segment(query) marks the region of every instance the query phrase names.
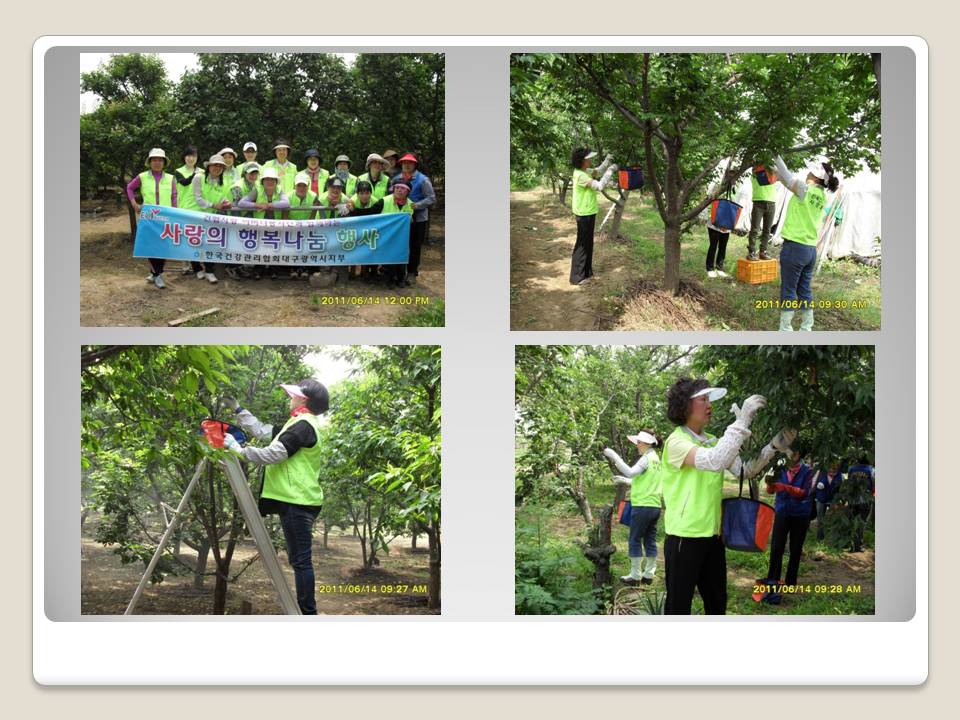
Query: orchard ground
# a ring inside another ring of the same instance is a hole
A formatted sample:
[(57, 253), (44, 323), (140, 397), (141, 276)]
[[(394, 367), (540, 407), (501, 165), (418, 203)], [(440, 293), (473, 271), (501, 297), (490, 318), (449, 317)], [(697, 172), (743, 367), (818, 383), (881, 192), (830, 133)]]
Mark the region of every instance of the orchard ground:
[[(329, 536), (327, 549), (322, 548), (322, 533), (315, 534), (313, 560), (316, 573), (318, 613), (331, 615), (364, 614), (368, 615), (435, 614), (440, 612), (428, 610), (426, 588), (429, 572), (429, 556), (424, 536), (418, 549), (411, 549), (410, 537), (393, 540), (389, 553), (380, 555), (380, 565), (364, 571), (359, 540), (351, 534), (332, 531)], [(91, 535), (93, 520), (88, 520), (81, 538), (81, 613), (85, 615), (122, 615), (142, 575), (144, 565), (137, 563), (124, 565), (111, 547), (98, 544)], [(194, 588), (192, 574), (183, 567), (184, 575), (169, 575), (160, 583), (147, 586), (135, 611), (141, 615), (209, 615), (213, 606), (214, 577), (208, 575), (202, 588)], [(226, 615), (240, 614), (243, 599), (251, 602), (254, 614), (282, 614), (276, 594), (260, 560), (256, 559), (237, 581), (228, 586)], [(254, 557), (256, 550), (252, 541), (248, 539), (237, 545), (230, 571), (235, 573)], [(278, 556), (289, 587), (294, 588), (294, 575), (281, 548)], [(181, 559), (192, 566), (197, 553), (181, 545)], [(214, 564), (211, 556), (207, 569), (212, 571)]]
[[(856, 553), (836, 550), (816, 539), (817, 522), (813, 520), (808, 531), (801, 560), (798, 581), (808, 592), (784, 595), (779, 607), (755, 601), (751, 597), (755, 582), (766, 577), (769, 564), (769, 551), (758, 554), (726, 550), (728, 603), (727, 615), (822, 615), (875, 614), (875, 558), (872, 533), (868, 530), (864, 550)], [(585, 538), (586, 525), (581, 516), (566, 503), (547, 508), (526, 504), (516, 510), (517, 529), (540, 525), (542, 535), (549, 539), (549, 552), (566, 553), (577, 561), (571, 564), (574, 572), (566, 580), (579, 591), (588, 595), (592, 586), (593, 564), (583, 556), (575, 541)], [(629, 572), (630, 564), (627, 552), (628, 528), (615, 520), (611, 540), (617, 550), (610, 560), (615, 592), (627, 589), (617, 596), (618, 600), (635, 601), (644, 594), (665, 594), (663, 559), (664, 526), (662, 514), (658, 524), (657, 567), (654, 584), (628, 587), (618, 579)], [(596, 486), (587, 491), (596, 515), (598, 507), (610, 503), (613, 493), (612, 486)], [(724, 488), (724, 497), (736, 497), (738, 485), (727, 481)], [(699, 594), (694, 593), (693, 614), (703, 614), (703, 608)], [(772, 503), (772, 498), (761, 489), (761, 500)], [(788, 551), (784, 556), (783, 567), (785, 572), (789, 555)]]
[(150, 269), (145, 259), (132, 257), (127, 210), (114, 208), (93, 217), (82, 215), (80, 223), (80, 322), (82, 326), (162, 326), (182, 316), (218, 307), (220, 312), (188, 323), (184, 326), (357, 326), (444, 325), (444, 216), (440, 213), (432, 213), (428, 241), (424, 248), (417, 285), (397, 290), (364, 281), (341, 279), (333, 288), (314, 288), (305, 280), (233, 280), (221, 272), (216, 286), (182, 271), (189, 263), (169, 260), (164, 276), (168, 287), (162, 291), (144, 281)]
[[(708, 241), (705, 225), (682, 237), (680, 296), (663, 291), (663, 224), (649, 198), (631, 194), (616, 240), (599, 234), (599, 226), (611, 204), (601, 197), (593, 264), (596, 280), (581, 286), (569, 285), (570, 260), (576, 237), (576, 225), (569, 206), (562, 206), (548, 188), (511, 192), (510, 240), (511, 244), (511, 330), (777, 330), (780, 311), (769, 303), (779, 298), (779, 281), (753, 286), (735, 280), (737, 259), (747, 254), (747, 238), (731, 234), (726, 254), (725, 269), (731, 278), (706, 278), (705, 263)], [(827, 261), (813, 282), (814, 300), (845, 304), (845, 308), (817, 309), (815, 330), (877, 330), (880, 326), (880, 271), (849, 260)], [(775, 257), (780, 247), (772, 248)]]

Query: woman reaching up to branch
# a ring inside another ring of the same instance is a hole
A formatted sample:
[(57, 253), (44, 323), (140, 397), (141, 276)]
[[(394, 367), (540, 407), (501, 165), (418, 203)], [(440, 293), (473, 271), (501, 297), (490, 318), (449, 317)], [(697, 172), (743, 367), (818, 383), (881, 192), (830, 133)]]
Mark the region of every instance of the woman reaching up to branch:
[(793, 331), (792, 323), (796, 308), (801, 310), (800, 331), (811, 331), (814, 323), (814, 309), (812, 289), (812, 278), (817, 255), (817, 242), (820, 226), (827, 204), (825, 190), (835, 192), (839, 186), (839, 181), (829, 163), (814, 162), (807, 167), (805, 178), (801, 179), (801, 173), (794, 174), (787, 168), (782, 158), (778, 156), (775, 161), (780, 182), (796, 196), (790, 203), (782, 231), (783, 243), (780, 258), (781, 285), (780, 294), (780, 331)]

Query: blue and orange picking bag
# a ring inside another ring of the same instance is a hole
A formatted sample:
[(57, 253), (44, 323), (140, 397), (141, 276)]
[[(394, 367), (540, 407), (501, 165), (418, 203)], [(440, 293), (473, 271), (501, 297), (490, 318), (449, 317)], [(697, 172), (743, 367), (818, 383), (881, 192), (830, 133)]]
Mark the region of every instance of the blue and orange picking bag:
[(714, 200), (711, 206), (710, 221), (715, 227), (731, 230), (735, 229), (739, 220), (743, 207), (735, 202), (727, 198), (719, 198)]
[(637, 166), (620, 169), (618, 173), (618, 183), (620, 188), (624, 190), (635, 190), (643, 188), (645, 180), (642, 168)]
[(744, 476), (743, 467), (740, 468), (739, 497), (722, 500), (722, 514), (721, 529), (724, 546), (730, 549), (747, 552), (764, 552), (769, 541), (775, 517), (774, 507), (761, 501), (742, 496)]
[(778, 177), (775, 171), (767, 168), (762, 163), (754, 167), (754, 174), (758, 184), (762, 186), (772, 185), (778, 181)]
[(222, 449), (224, 445), (225, 434), (229, 434), (233, 435), (237, 442), (243, 445), (247, 442), (247, 437), (243, 430), (238, 426), (224, 421), (216, 420), (211, 418), (207, 418), (201, 422), (198, 434), (204, 436), (207, 441), (212, 447)]

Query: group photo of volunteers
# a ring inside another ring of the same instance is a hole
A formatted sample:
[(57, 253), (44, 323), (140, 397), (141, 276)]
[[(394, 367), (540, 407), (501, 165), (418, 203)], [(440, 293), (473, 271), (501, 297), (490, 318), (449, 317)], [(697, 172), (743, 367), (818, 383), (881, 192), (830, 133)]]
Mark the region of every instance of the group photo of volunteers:
[(257, 53), (84, 54), (81, 59), (80, 174), (81, 322), (85, 325), (443, 325), (444, 312), (445, 202), (444, 58), (443, 54)]
[[(361, 175), (351, 173), (352, 160), (345, 154), (337, 155), (331, 170), (323, 169), (318, 149), (306, 149), (299, 169), (290, 159), (291, 145), (283, 138), (272, 143), (272, 158), (258, 163), (258, 145), (250, 140), (243, 144), (244, 161), (238, 165), (235, 149), (225, 146), (198, 166), (198, 149), (188, 144), (181, 153), (182, 165), (169, 173), (166, 151), (160, 147), (149, 150), (145, 170), (126, 184), (126, 196), (137, 215), (145, 204), (242, 217), (303, 220), (343, 218), (385, 213), (410, 214), (409, 261), (404, 265), (363, 266), (350, 267), (352, 276), (392, 288), (413, 286), (419, 273), (421, 251), (426, 235), (430, 210), (437, 202), (430, 178), (419, 170), (419, 159), (411, 152), (400, 153), (392, 149), (367, 155)], [(180, 272), (216, 284), (220, 273), (235, 279), (308, 279), (321, 269), (270, 266), (192, 262)], [(150, 258), (147, 280), (159, 289), (166, 288), (164, 259)]]
[[(871, 346), (713, 346), (518, 346), (516, 358), (516, 613), (521, 614), (873, 614), (875, 469), (873, 460), (874, 354)], [(770, 367), (788, 374), (770, 378)]]
[(881, 309), (880, 54), (687, 53), (591, 54), (518, 53), (511, 56), (511, 327), (520, 330), (879, 330)]
[(437, 345), (83, 345), (80, 349), (81, 418), (80, 435), (80, 606), (82, 615), (435, 615), (441, 612), (441, 353)]

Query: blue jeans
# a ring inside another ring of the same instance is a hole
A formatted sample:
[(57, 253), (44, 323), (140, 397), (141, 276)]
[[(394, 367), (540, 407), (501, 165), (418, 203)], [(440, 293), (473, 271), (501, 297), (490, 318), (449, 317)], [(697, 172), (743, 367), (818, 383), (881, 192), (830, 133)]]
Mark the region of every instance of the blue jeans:
[(643, 557), (645, 552), (646, 557), (653, 558), (657, 557), (657, 548), (656, 543), (657, 525), (660, 514), (660, 507), (645, 507), (631, 507), (631, 514), (628, 541), (628, 557)]
[(783, 309), (812, 309), (813, 297), (811, 283), (817, 255), (816, 247), (795, 242), (785, 239), (783, 245), (780, 256), (780, 270), (781, 278), (780, 301), (802, 301), (795, 306), (791, 306)]
[(296, 593), (299, 607), (303, 615), (317, 615), (315, 596), (315, 575), (312, 563), (312, 527), (319, 513), (319, 508), (313, 509), (295, 505), (288, 505), (285, 511), (280, 515), (281, 523), (285, 538), (289, 563), (294, 570)]

